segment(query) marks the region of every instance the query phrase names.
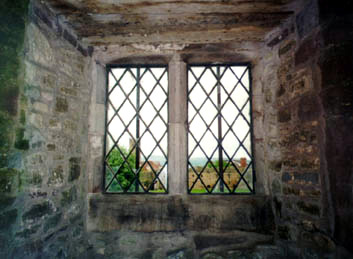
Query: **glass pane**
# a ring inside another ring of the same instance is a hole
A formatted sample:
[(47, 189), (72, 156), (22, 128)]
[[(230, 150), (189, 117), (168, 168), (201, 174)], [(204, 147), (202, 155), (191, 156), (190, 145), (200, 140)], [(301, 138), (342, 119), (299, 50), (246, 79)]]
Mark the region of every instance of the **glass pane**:
[(168, 96), (168, 80), (167, 69), (164, 67), (132, 67), (130, 68), (115, 68), (110, 70), (109, 77), (109, 89), (107, 109), (107, 122), (106, 129), (107, 133), (106, 144), (105, 167), (105, 191), (115, 193), (167, 193), (167, 152), (168, 138), (167, 134), (168, 120), (168, 108), (167, 104)]
[(239, 66), (216, 65), (212, 66), (189, 66), (189, 77), (188, 114), (189, 118), (188, 149), (188, 189), (191, 194), (206, 193), (221, 193), (225, 194), (248, 193), (253, 193), (253, 177), (251, 143), (251, 137), (250, 92), (249, 71), (247, 66)]

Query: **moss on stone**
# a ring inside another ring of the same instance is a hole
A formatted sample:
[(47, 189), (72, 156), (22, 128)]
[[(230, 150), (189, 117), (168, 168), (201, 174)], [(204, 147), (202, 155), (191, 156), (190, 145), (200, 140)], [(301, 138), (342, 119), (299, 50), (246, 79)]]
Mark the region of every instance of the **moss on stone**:
[(37, 173), (36, 173), (34, 174), (33, 174), (32, 178), (29, 182), (34, 185), (40, 186), (43, 180), (41, 175)]
[(11, 138), (10, 131), (12, 123), (12, 121), (9, 116), (5, 113), (0, 111), (0, 168), (5, 167), (7, 164), (8, 159), (7, 155), (10, 148)]
[(15, 197), (10, 196), (2, 194), (1, 196), (0, 194), (0, 211), (1, 211), (8, 208), (13, 204), (16, 199)]
[(24, 221), (25, 220), (31, 220), (39, 218), (43, 216), (48, 215), (52, 213), (52, 209), (48, 201), (45, 201), (45, 202), (38, 204), (33, 205), (28, 211), (24, 213), (22, 217)]
[(69, 162), (70, 166), (69, 182), (71, 182), (78, 179), (80, 177), (81, 169), (80, 165), (81, 161), (81, 158), (70, 158)]
[(18, 128), (16, 131), (16, 133), (15, 148), (22, 150), (28, 150), (29, 148), (29, 141), (24, 137), (25, 129), (23, 128)]
[(16, 236), (24, 238), (29, 238), (29, 237), (37, 232), (41, 226), (42, 225), (36, 225), (25, 229), (22, 231), (16, 233)]
[(18, 213), (17, 209), (12, 209), (14, 210), (7, 211), (1, 214), (0, 215), (0, 230), (4, 230), (9, 228), (10, 226), (16, 222), (17, 217)]
[(47, 232), (48, 230), (56, 227), (60, 221), (62, 217), (62, 213), (61, 212), (49, 218), (44, 225), (44, 232)]
[(67, 112), (68, 110), (68, 103), (66, 99), (61, 97), (57, 97), (56, 99), (56, 103), (55, 110), (57, 112)]
[(64, 206), (71, 204), (71, 203), (77, 199), (77, 190), (75, 186), (73, 186), (70, 190), (62, 192), (61, 205)]
[[(25, 31), (25, 27), (28, 10), (29, 0), (20, 0), (16, 1), (10, 0), (2, 0), (0, 3), (0, 168), (6, 167), (8, 163), (8, 155), (13, 138), (13, 133), (16, 124), (16, 120), (18, 103), (18, 98), (22, 83), (20, 78), (21, 72), (21, 60), (23, 53), (23, 48)], [(25, 140), (18, 144), (22, 147), (26, 147), (28, 143)], [(21, 116), (20, 120), (23, 121), (24, 117)]]
[(23, 125), (25, 125), (26, 121), (26, 114), (24, 110), (21, 110), (20, 117), (20, 123)]
[(7, 168), (4, 168), (0, 169), (0, 193), (11, 193), (15, 191), (18, 187), (18, 183), (19, 175), (17, 170)]

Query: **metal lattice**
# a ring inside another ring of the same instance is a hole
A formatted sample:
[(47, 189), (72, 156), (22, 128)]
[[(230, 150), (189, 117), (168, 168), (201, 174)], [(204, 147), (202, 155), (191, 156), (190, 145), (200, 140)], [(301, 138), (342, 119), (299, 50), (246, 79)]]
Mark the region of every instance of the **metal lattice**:
[(167, 159), (168, 125), (168, 72), (166, 66), (127, 66), (123, 67), (109, 67), (108, 72), (108, 86), (107, 97), (105, 150), (104, 163), (104, 187), (106, 193), (167, 193)]
[(250, 67), (242, 65), (201, 65), (188, 67), (188, 192), (192, 194), (245, 194), (254, 193), (255, 172), (253, 164), (252, 147), (251, 90)]

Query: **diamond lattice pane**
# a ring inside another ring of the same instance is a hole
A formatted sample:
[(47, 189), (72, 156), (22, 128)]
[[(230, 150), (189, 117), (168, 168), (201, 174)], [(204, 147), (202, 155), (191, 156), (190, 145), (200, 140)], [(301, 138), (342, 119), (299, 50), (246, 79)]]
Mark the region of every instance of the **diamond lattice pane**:
[(213, 66), (189, 66), (188, 105), (189, 126), (188, 131), (188, 162), (189, 166), (188, 173), (188, 187), (189, 193), (222, 193), (226, 194), (247, 193), (254, 193), (253, 180), (254, 171), (252, 167), (251, 135), (250, 94), (249, 68), (244, 66), (211, 65)]
[(167, 193), (167, 179), (168, 105), (168, 77), (166, 67), (127, 67), (125, 68), (115, 68), (110, 70), (108, 79), (107, 122), (106, 127), (107, 135), (106, 140), (105, 169), (105, 191), (112, 193)]

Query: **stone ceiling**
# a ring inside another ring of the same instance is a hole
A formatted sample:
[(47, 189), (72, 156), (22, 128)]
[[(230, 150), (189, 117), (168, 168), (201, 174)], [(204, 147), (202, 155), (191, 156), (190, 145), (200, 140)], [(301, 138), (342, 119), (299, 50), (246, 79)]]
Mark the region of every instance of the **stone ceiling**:
[(267, 32), (280, 24), (294, 12), (293, 3), (297, 0), (47, 0), (41, 2), (47, 6), (58, 18), (62, 23), (66, 24), (83, 43), (94, 46), (117, 44), (140, 43), (210, 43), (242, 41), (262, 41)]

